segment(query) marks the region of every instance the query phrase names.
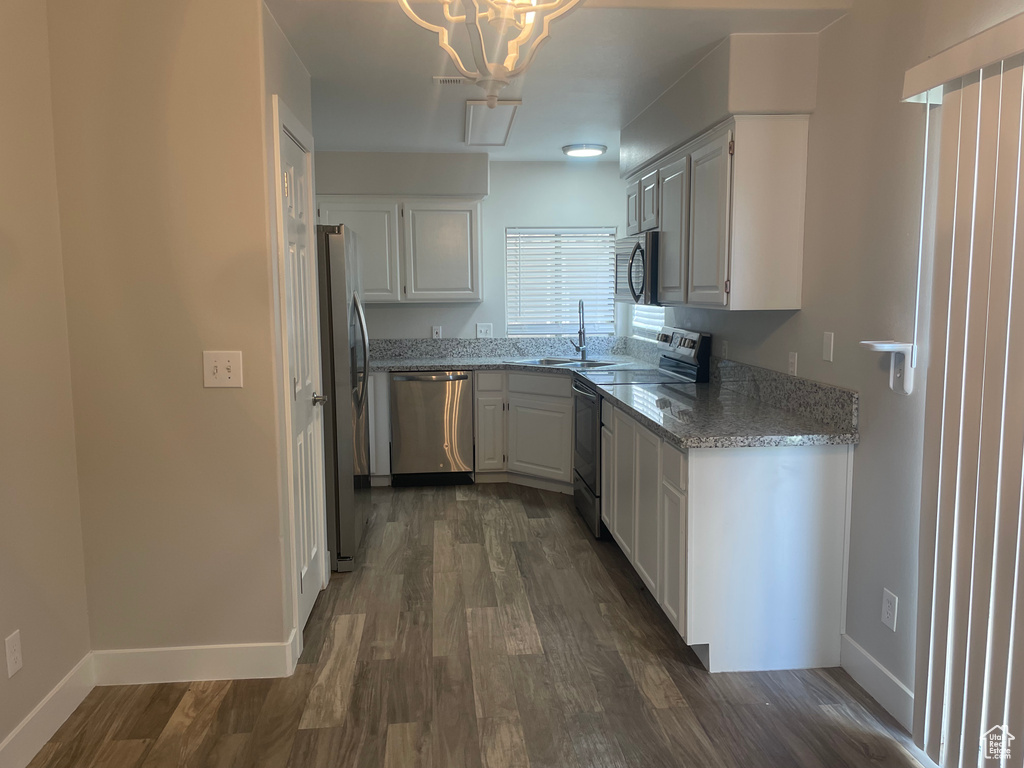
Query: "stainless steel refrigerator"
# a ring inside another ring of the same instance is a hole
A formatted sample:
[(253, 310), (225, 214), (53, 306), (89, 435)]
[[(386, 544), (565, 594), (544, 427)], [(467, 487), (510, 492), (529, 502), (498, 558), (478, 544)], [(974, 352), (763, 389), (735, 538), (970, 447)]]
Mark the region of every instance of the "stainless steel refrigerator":
[(369, 344), (361, 297), (361, 286), (357, 260), (355, 234), (345, 225), (319, 225), (317, 229), (318, 267), (323, 386), (328, 396), (324, 411), (325, 483), (329, 559), (335, 571), (352, 571), (354, 558), (373, 508), (370, 502), (369, 431), (367, 401), (369, 385), (368, 366)]

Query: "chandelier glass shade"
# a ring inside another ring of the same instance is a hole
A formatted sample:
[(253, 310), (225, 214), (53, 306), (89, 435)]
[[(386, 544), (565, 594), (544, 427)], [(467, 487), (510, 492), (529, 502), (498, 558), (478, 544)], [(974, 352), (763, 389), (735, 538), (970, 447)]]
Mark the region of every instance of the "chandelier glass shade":
[[(440, 47), (447, 53), (462, 76), (474, 82), (484, 90), (488, 107), (496, 106), (499, 92), (530, 66), (540, 46), (548, 39), (551, 23), (574, 9), (583, 0), (429, 0), (416, 6), (433, 11), (430, 15), (438, 23), (422, 18), (412, 7), (409, 0), (399, 0), (402, 10), (418, 25), (437, 34)], [(469, 52), (468, 65), (456, 49), (453, 37), (458, 37), (459, 46)]]

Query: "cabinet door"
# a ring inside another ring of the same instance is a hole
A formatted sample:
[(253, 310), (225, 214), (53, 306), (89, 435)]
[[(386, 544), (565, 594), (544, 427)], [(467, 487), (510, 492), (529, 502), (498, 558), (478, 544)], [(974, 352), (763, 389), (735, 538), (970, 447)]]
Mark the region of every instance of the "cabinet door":
[(614, 455), (613, 432), (607, 427), (603, 426), (601, 430), (601, 519), (610, 532), (614, 526), (614, 474), (615, 470)]
[(614, 515), (611, 533), (623, 552), (632, 563), (634, 557), (635, 515), (635, 430), (633, 420), (616, 409), (613, 415), (613, 437), (614, 455), (613, 500)]
[(441, 302), (468, 301), (481, 301), (480, 281), (479, 218), (479, 202), (426, 201), (406, 201), (403, 205), (405, 268), (404, 300)]
[(660, 196), (659, 286), (658, 295), (662, 303), (684, 303), (686, 299), (686, 274), (689, 243), (688, 220), (689, 210), (689, 157), (684, 157), (662, 169), (659, 176)]
[(399, 204), (395, 201), (347, 201), (329, 198), (318, 198), (318, 205), (321, 224), (343, 224), (351, 228), (355, 236), (355, 247), (364, 303), (401, 301), (399, 254)]
[(639, 180), (627, 185), (626, 198), (626, 224), (627, 228), (626, 235), (632, 235), (639, 234), (640, 230), (640, 225)]
[(682, 637), (686, 639), (685, 607), (686, 589), (686, 494), (667, 481), (662, 484), (661, 502), (662, 514), (662, 550), (663, 566), (662, 589), (660, 602), (664, 611)]
[(505, 431), (505, 394), (481, 394), (476, 397), (475, 421), (476, 425), (476, 455), (475, 468), (477, 472), (498, 471), (505, 469), (506, 436)]
[(656, 599), (660, 599), (661, 525), (661, 503), (660, 499), (661, 481), (661, 440), (646, 429), (637, 425), (635, 429), (635, 476), (634, 503), (635, 521), (634, 567)]
[(569, 483), (572, 482), (572, 422), (573, 416), (572, 399), (523, 395), (510, 395), (508, 415), (508, 471)]
[(722, 307), (728, 303), (729, 256), (731, 161), (729, 150), (733, 132), (727, 131), (712, 138), (692, 152), (690, 174), (689, 258), (687, 303)]
[(639, 188), (640, 211), (639, 215), (640, 223), (639, 227), (640, 231), (645, 231), (657, 229), (659, 224), (659, 171), (654, 171), (640, 178)]

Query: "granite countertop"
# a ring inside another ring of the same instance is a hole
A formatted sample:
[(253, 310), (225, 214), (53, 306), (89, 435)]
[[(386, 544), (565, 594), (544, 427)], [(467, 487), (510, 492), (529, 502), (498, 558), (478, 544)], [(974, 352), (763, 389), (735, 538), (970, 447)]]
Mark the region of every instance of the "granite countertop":
[[(801, 412), (784, 410), (717, 384), (680, 384), (667, 385), (637, 385), (597, 386), (602, 395), (646, 427), (679, 448), (711, 448), (834, 445), (856, 444), (860, 439), (856, 431), (841, 431)], [(443, 357), (413, 358), (371, 359), (370, 372), (446, 370), (507, 370), (572, 375), (580, 372), (561, 367), (520, 364), (498, 357)], [(603, 355), (596, 359), (616, 362), (615, 370), (654, 369), (655, 365), (625, 356)]]
[(858, 434), (838, 432), (812, 417), (772, 406), (716, 384), (683, 384), (665, 385), (638, 385), (598, 386), (599, 391), (640, 423), (664, 439), (680, 448), (764, 447), (856, 444), (860, 440)]

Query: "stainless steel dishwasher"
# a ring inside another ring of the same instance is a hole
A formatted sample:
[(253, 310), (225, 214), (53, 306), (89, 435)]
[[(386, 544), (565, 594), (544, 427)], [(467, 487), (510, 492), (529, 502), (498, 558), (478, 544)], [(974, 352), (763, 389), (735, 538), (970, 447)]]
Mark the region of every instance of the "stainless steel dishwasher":
[(390, 375), (391, 458), (392, 480), (393, 485), (407, 485), (472, 482), (474, 464), (472, 374), (464, 371), (428, 371), (424, 372), (395, 372)]

